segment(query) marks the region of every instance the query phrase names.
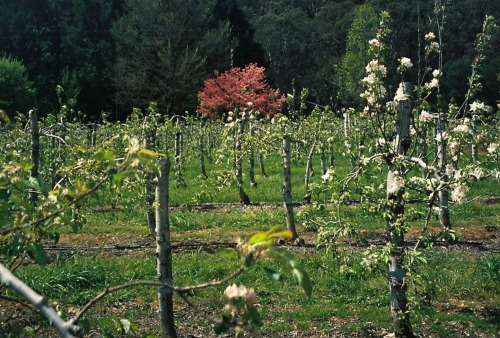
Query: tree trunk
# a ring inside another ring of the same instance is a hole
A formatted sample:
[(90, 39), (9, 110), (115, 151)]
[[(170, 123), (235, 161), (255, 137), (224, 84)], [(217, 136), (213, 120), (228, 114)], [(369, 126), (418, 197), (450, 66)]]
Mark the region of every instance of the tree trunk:
[[(169, 187), (168, 182), (170, 167), (170, 163), (167, 157), (160, 160), (160, 175), (158, 176), (156, 190), (156, 233), (157, 255), (157, 266), (158, 282), (173, 285), (172, 278), (172, 251), (170, 239), (169, 217), (168, 210), (168, 203)], [(173, 301), (173, 293), (171, 289), (166, 287), (158, 287), (161, 338), (174, 338), (177, 336), (174, 324)]]
[(324, 149), (321, 149), (320, 154), (320, 163), (322, 175), (325, 175), (327, 171), (326, 159), (326, 155)]
[(253, 141), (254, 133), (253, 124), (251, 120), (249, 122), (249, 129), (250, 143), (249, 148), (250, 146), (249, 153), (249, 158), (248, 162), (249, 168), (248, 167), (249, 173), (249, 181), (252, 188), (257, 187), (257, 182), (255, 181), (254, 156), (254, 152)]
[(451, 228), (451, 224), (449, 210), (449, 205), (448, 188), (446, 184), (449, 180), (446, 169), (448, 163), (447, 148), (447, 139), (444, 137), (447, 125), (446, 116), (440, 116), (437, 126), (437, 163), (441, 180), (444, 185), (438, 193), (439, 211), (438, 216), (441, 228), (446, 240), (449, 239), (447, 234)]
[(201, 174), (206, 178), (208, 177), (206, 172), (205, 159), (205, 145), (203, 137), (204, 134), (203, 131), (205, 129), (205, 125), (204, 121), (200, 121), (200, 126), (199, 145), (198, 143), (199, 149), (199, 153), (200, 159), (199, 157), (200, 162)]
[(304, 200), (305, 198), (306, 203), (310, 203), (311, 199), (311, 197), (309, 189), (310, 178), (312, 175), (311, 170), (312, 172), (312, 166), (311, 162), (315, 147), (315, 143), (314, 143), (311, 148), (308, 154), (306, 164), (306, 168), (304, 177), (305, 195)]
[(182, 164), (183, 166), (182, 159), (182, 134), (180, 128), (181, 128), (180, 123), (180, 118), (181, 117), (177, 116), (176, 120), (176, 124), (175, 141), (174, 139), (175, 146), (174, 144), (175, 150), (175, 167), (176, 179), (178, 184), (185, 187), (186, 185), (182, 175)]
[(250, 203), (250, 198), (246, 193), (243, 188), (243, 184), (242, 161), (242, 149), (241, 140), (244, 132), (245, 116), (243, 115), (238, 121), (238, 126), (235, 145), (235, 164), (234, 162), (236, 179), (239, 193), (240, 201), (242, 204), (249, 205)]
[[(156, 225), (155, 210), (153, 205), (155, 200), (155, 186), (154, 182), (155, 174), (146, 171), (145, 176), (145, 191), (146, 207), (147, 219), (150, 233), (153, 239), (157, 238), (156, 237)], [(144, 147), (148, 149), (154, 150), (156, 146), (156, 125), (149, 125), (150, 120), (146, 117), (143, 127)]]
[[(387, 197), (389, 209), (386, 224), (386, 235), (391, 247), (388, 271), (390, 298), (391, 315), (394, 327), (394, 332), (396, 337), (414, 337), (411, 326), (409, 315), (407, 311), (407, 285), (405, 282), (406, 273), (403, 265), (404, 255), (404, 209), (405, 207), (403, 198), (404, 190), (404, 168), (394, 168), (394, 164), (390, 164), (387, 177)], [(399, 101), (398, 114), (396, 122), (396, 136), (393, 142), (393, 147), (392, 151), (397, 155), (401, 155), (405, 154), (410, 144), (410, 131), (409, 131), (411, 108), (411, 99)], [(412, 89), (410, 83), (404, 83), (404, 93), (410, 96)]]
[[(29, 111), (29, 115), (31, 126), (31, 162), (32, 166), (30, 170), (30, 176), (35, 179), (38, 179), (39, 173), (39, 168), (40, 142), (40, 138), (37, 113), (35, 109)], [(36, 204), (38, 196), (38, 192), (32, 188), (30, 191), (30, 203)]]
[(286, 221), (287, 229), (291, 231), (293, 236), (291, 240), (297, 240), (299, 237), (296, 231), (294, 219), (292, 199), (291, 171), (291, 157), (290, 150), (291, 138), (289, 134), (284, 133), (282, 143), (283, 172), (283, 195), (284, 207), (286, 215)]
[[(474, 139), (474, 140), (471, 147), (472, 162), (475, 163), (477, 163), (478, 159), (478, 148), (477, 144)], [(474, 119), (472, 122), (472, 134), (474, 138), (476, 136), (476, 127)]]
[(263, 154), (260, 152), (258, 152), (258, 159), (262, 176), (265, 177), (267, 177), (267, 172), (266, 174), (265, 168)]

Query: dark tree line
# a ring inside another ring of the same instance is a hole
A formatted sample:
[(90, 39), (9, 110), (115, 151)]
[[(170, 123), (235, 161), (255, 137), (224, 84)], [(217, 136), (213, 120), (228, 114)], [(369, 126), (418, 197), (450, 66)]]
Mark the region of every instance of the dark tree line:
[[(75, 111), (82, 111), (89, 119), (99, 119), (103, 110), (113, 119), (123, 119), (135, 107), (146, 107), (150, 101), (157, 101), (163, 112), (174, 114), (196, 111), (198, 93), (204, 80), (212, 76), (214, 70), (223, 71), (231, 67), (255, 63), (266, 67), (270, 84), (287, 93), (309, 88), (309, 101), (333, 106), (357, 104), (344, 93), (349, 86), (341, 72), (348, 34), (359, 6), (368, 3), (376, 14), (385, 9), (391, 14), (393, 31), (388, 59), (396, 67), (396, 59), (405, 56), (417, 61), (418, 47), (417, 22), (422, 34), (434, 29), (432, 20), (434, 1), (359, 0), (92, 0), (0, 0), (0, 57), (17, 59), (26, 67), (29, 80), (33, 82), (36, 95), (36, 105), (42, 114), (57, 111), (60, 104), (73, 99)], [(472, 58), (474, 41), (486, 13), (500, 19), (500, 4), (496, 1), (461, 0), (451, 2), (448, 7), (443, 38), (445, 96), (459, 98), (465, 91)], [(483, 71), (484, 80), (483, 101), (494, 105), (498, 97), (498, 72), (500, 59), (495, 47), (490, 47)], [(491, 46), (499, 46), (498, 31)], [(64, 91), (56, 92), (58, 84)]]

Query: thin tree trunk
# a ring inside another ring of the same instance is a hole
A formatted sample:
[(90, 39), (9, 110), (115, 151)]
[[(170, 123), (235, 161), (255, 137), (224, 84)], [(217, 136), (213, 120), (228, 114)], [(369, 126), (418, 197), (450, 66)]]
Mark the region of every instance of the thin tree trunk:
[(306, 168), (304, 178), (305, 193), (305, 197), (304, 198), (306, 203), (310, 203), (311, 199), (311, 197), (309, 189), (310, 178), (312, 175), (311, 170), (312, 172), (312, 166), (311, 162), (315, 147), (315, 143), (314, 142), (308, 154), (306, 164)]
[(284, 133), (282, 143), (283, 172), (283, 195), (284, 207), (286, 215), (286, 221), (287, 229), (291, 231), (292, 235), (293, 235), (292, 240), (297, 240), (299, 237), (296, 231), (294, 219), (292, 199), (291, 169), (291, 157), (290, 150), (291, 138), (289, 134)]
[(249, 181), (252, 188), (253, 188), (257, 187), (257, 183), (255, 180), (255, 171), (254, 166), (255, 168), (254, 161), (254, 152), (253, 141), (254, 133), (253, 124), (251, 120), (249, 120), (249, 128), (250, 144), (248, 165), (249, 165), (248, 171), (249, 175)]
[(206, 172), (205, 159), (205, 143), (203, 137), (204, 134), (203, 131), (205, 129), (205, 125), (204, 120), (200, 121), (200, 126), (199, 145), (199, 153), (200, 159), (199, 157), (200, 162), (200, 166), (202, 175), (206, 178), (208, 177)]
[[(156, 237), (156, 223), (155, 210), (153, 205), (155, 200), (155, 186), (154, 182), (155, 174), (146, 171), (145, 176), (145, 191), (146, 207), (147, 219), (150, 232), (153, 239), (157, 238)], [(147, 116), (143, 126), (144, 140), (144, 146), (146, 149), (150, 149), (154, 150), (156, 146), (156, 125), (150, 125)]]
[(265, 168), (263, 154), (260, 152), (258, 152), (258, 160), (260, 167), (261, 173), (263, 177), (267, 177), (267, 172), (266, 174)]
[(185, 180), (183, 179), (182, 172), (182, 149), (182, 134), (180, 128), (180, 118), (181, 117), (177, 116), (176, 121), (176, 127), (177, 129), (175, 133), (174, 148), (175, 146), (175, 167), (176, 177), (177, 183), (181, 185), (182, 186), (186, 186)]
[[(404, 179), (404, 168), (394, 168), (394, 164), (390, 164), (387, 177), (387, 198), (389, 207), (386, 225), (386, 235), (388, 240), (391, 245), (391, 250), (389, 254), (389, 262), (388, 273), (390, 297), (391, 316), (393, 321), (395, 337), (414, 337), (411, 326), (409, 315), (407, 311), (407, 285), (405, 282), (406, 271), (403, 265), (404, 255), (404, 210), (405, 206), (403, 198), (404, 190), (404, 184), (400, 181)], [(393, 152), (397, 155), (401, 155), (405, 154), (410, 144), (410, 134), (409, 130), (411, 109), (411, 100), (407, 99), (399, 102), (398, 115), (396, 122), (396, 136), (393, 142)], [(411, 95), (411, 83), (399, 84), (404, 87), (404, 91), (407, 95)]]
[[(172, 252), (170, 236), (168, 205), (169, 186), (168, 182), (170, 167), (170, 163), (168, 157), (160, 159), (160, 174), (158, 177), (156, 189), (156, 224), (157, 264), (158, 282), (173, 285), (172, 274)], [(166, 287), (159, 287), (158, 289), (160, 320), (161, 338), (174, 338), (177, 336), (174, 323), (173, 302), (173, 294), (171, 289)]]
[[(39, 138), (40, 138), (37, 113), (35, 109), (29, 111), (29, 115), (31, 126), (31, 162), (32, 166), (30, 170), (30, 176), (35, 179), (38, 179), (39, 173), (39, 166), (40, 146), (40, 142)], [(38, 192), (32, 188), (30, 192), (30, 203), (36, 204), (38, 196)]]
[(449, 240), (448, 235), (447, 235), (451, 227), (449, 208), (449, 203), (448, 188), (446, 184), (449, 180), (446, 169), (448, 163), (447, 148), (447, 141), (445, 137), (445, 132), (447, 125), (446, 116), (440, 116), (437, 128), (437, 159), (439, 171), (439, 175), (444, 186), (438, 193), (438, 197), (439, 209), (438, 216), (441, 228), (446, 239)]
[(322, 175), (325, 175), (327, 171), (326, 160), (326, 155), (324, 149), (321, 149), (320, 154), (320, 163)]
[[(472, 158), (472, 162), (475, 163), (477, 163), (478, 159), (478, 148), (477, 144), (474, 139), (471, 148)], [(474, 138), (476, 134), (476, 127), (474, 119), (472, 122), (472, 134)]]
[(243, 184), (242, 161), (242, 149), (241, 140), (243, 135), (245, 122), (245, 116), (242, 116), (238, 122), (238, 126), (235, 143), (235, 162), (234, 164), (238, 190), (239, 192), (240, 202), (246, 205), (250, 205), (250, 198), (246, 193), (243, 188)]
[(329, 166), (332, 167), (334, 166), (334, 160), (333, 145), (330, 141), (328, 144), (329, 161)]

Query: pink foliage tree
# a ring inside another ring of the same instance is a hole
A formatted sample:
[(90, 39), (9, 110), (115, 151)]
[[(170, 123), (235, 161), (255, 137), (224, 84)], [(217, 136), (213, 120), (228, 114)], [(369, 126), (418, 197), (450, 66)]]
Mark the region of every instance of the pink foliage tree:
[(218, 118), (229, 111), (234, 110), (242, 110), (248, 107), (258, 111), (262, 114), (268, 116), (272, 116), (279, 111), (281, 106), (285, 101), (284, 95), (281, 95), (278, 89), (272, 89), (266, 80), (264, 67), (260, 67), (255, 64), (250, 64), (243, 68), (232, 68), (222, 73), (215, 72), (216, 77), (205, 80), (203, 89), (199, 94), (199, 111), (201, 114)]

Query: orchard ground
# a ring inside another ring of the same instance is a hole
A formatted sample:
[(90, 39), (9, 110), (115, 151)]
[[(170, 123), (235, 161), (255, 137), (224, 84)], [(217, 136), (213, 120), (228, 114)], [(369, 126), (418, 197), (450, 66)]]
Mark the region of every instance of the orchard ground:
[[(387, 283), (383, 270), (371, 271), (361, 262), (369, 245), (385, 245), (384, 221), (355, 204), (343, 207), (344, 220), (356, 225), (367, 241), (341, 238), (335, 248), (316, 242), (318, 230), (310, 220), (309, 207), (299, 203), (295, 209), (298, 232), (306, 244), (300, 247), (282, 243), (276, 243), (294, 252), (313, 280), (313, 298), (307, 303), (300, 288), (286, 275), (280, 283), (269, 279), (262, 269), (262, 262), (234, 281), (255, 289), (264, 325), (258, 332), (248, 333), (250, 337), (385, 337), (391, 329)], [(428, 264), (418, 264), (412, 272), (426, 277), (411, 291), (413, 329), (419, 337), (495, 337), (500, 329), (500, 226), (499, 180), (490, 178), (471, 187), (467, 202), (452, 209), (453, 224), (459, 240), (452, 244), (436, 243), (432, 249), (422, 251)], [(92, 198), (82, 211), (86, 224), (76, 233), (65, 231), (57, 244), (47, 243), (51, 263), (44, 267), (27, 264), (18, 270), (18, 275), (38, 291), (48, 296), (57, 309), (69, 315), (108, 287), (136, 280), (156, 280), (155, 248), (148, 230), (144, 210), (133, 195), (110, 196), (103, 192)], [(270, 161), (268, 177), (257, 176), (258, 188), (245, 187), (255, 205), (243, 206), (236, 202), (237, 194), (235, 187), (224, 188), (208, 203), (194, 204), (190, 200), (199, 189), (193, 167), (185, 174), (187, 187), (178, 186), (171, 180), (171, 208), (170, 217), (173, 245), (174, 283), (179, 286), (195, 284), (221, 278), (238, 268), (237, 262), (215, 254), (218, 247), (235, 247), (236, 238), (284, 224), (284, 212), (280, 203), (280, 183), (279, 161)], [(82, 324), (88, 328), (88, 337), (120, 336), (120, 319), (127, 319), (137, 326), (131, 336), (141, 337), (148, 333), (158, 334), (157, 292), (155, 287), (135, 287), (109, 295), (88, 313)], [(175, 313), (179, 337), (214, 337), (211, 325), (203, 315), (187, 306), (180, 298), (175, 297)], [(1, 301), (0, 317), (14, 316), (16, 321), (36, 328), (36, 337), (52, 337), (56, 334), (43, 320), (32, 312)], [(190, 296), (203, 314), (214, 315), (225, 307), (224, 286), (197, 291)], [(414, 245), (421, 233), (423, 220), (416, 217), (411, 221), (407, 239), (409, 247)], [(304, 195), (301, 187), (303, 163), (295, 162), (294, 200), (300, 202)], [(327, 217), (332, 208), (328, 203), (313, 215), (318, 219)], [(438, 233), (437, 220), (432, 220), (431, 231)], [(313, 180), (321, 181), (317, 174)]]

